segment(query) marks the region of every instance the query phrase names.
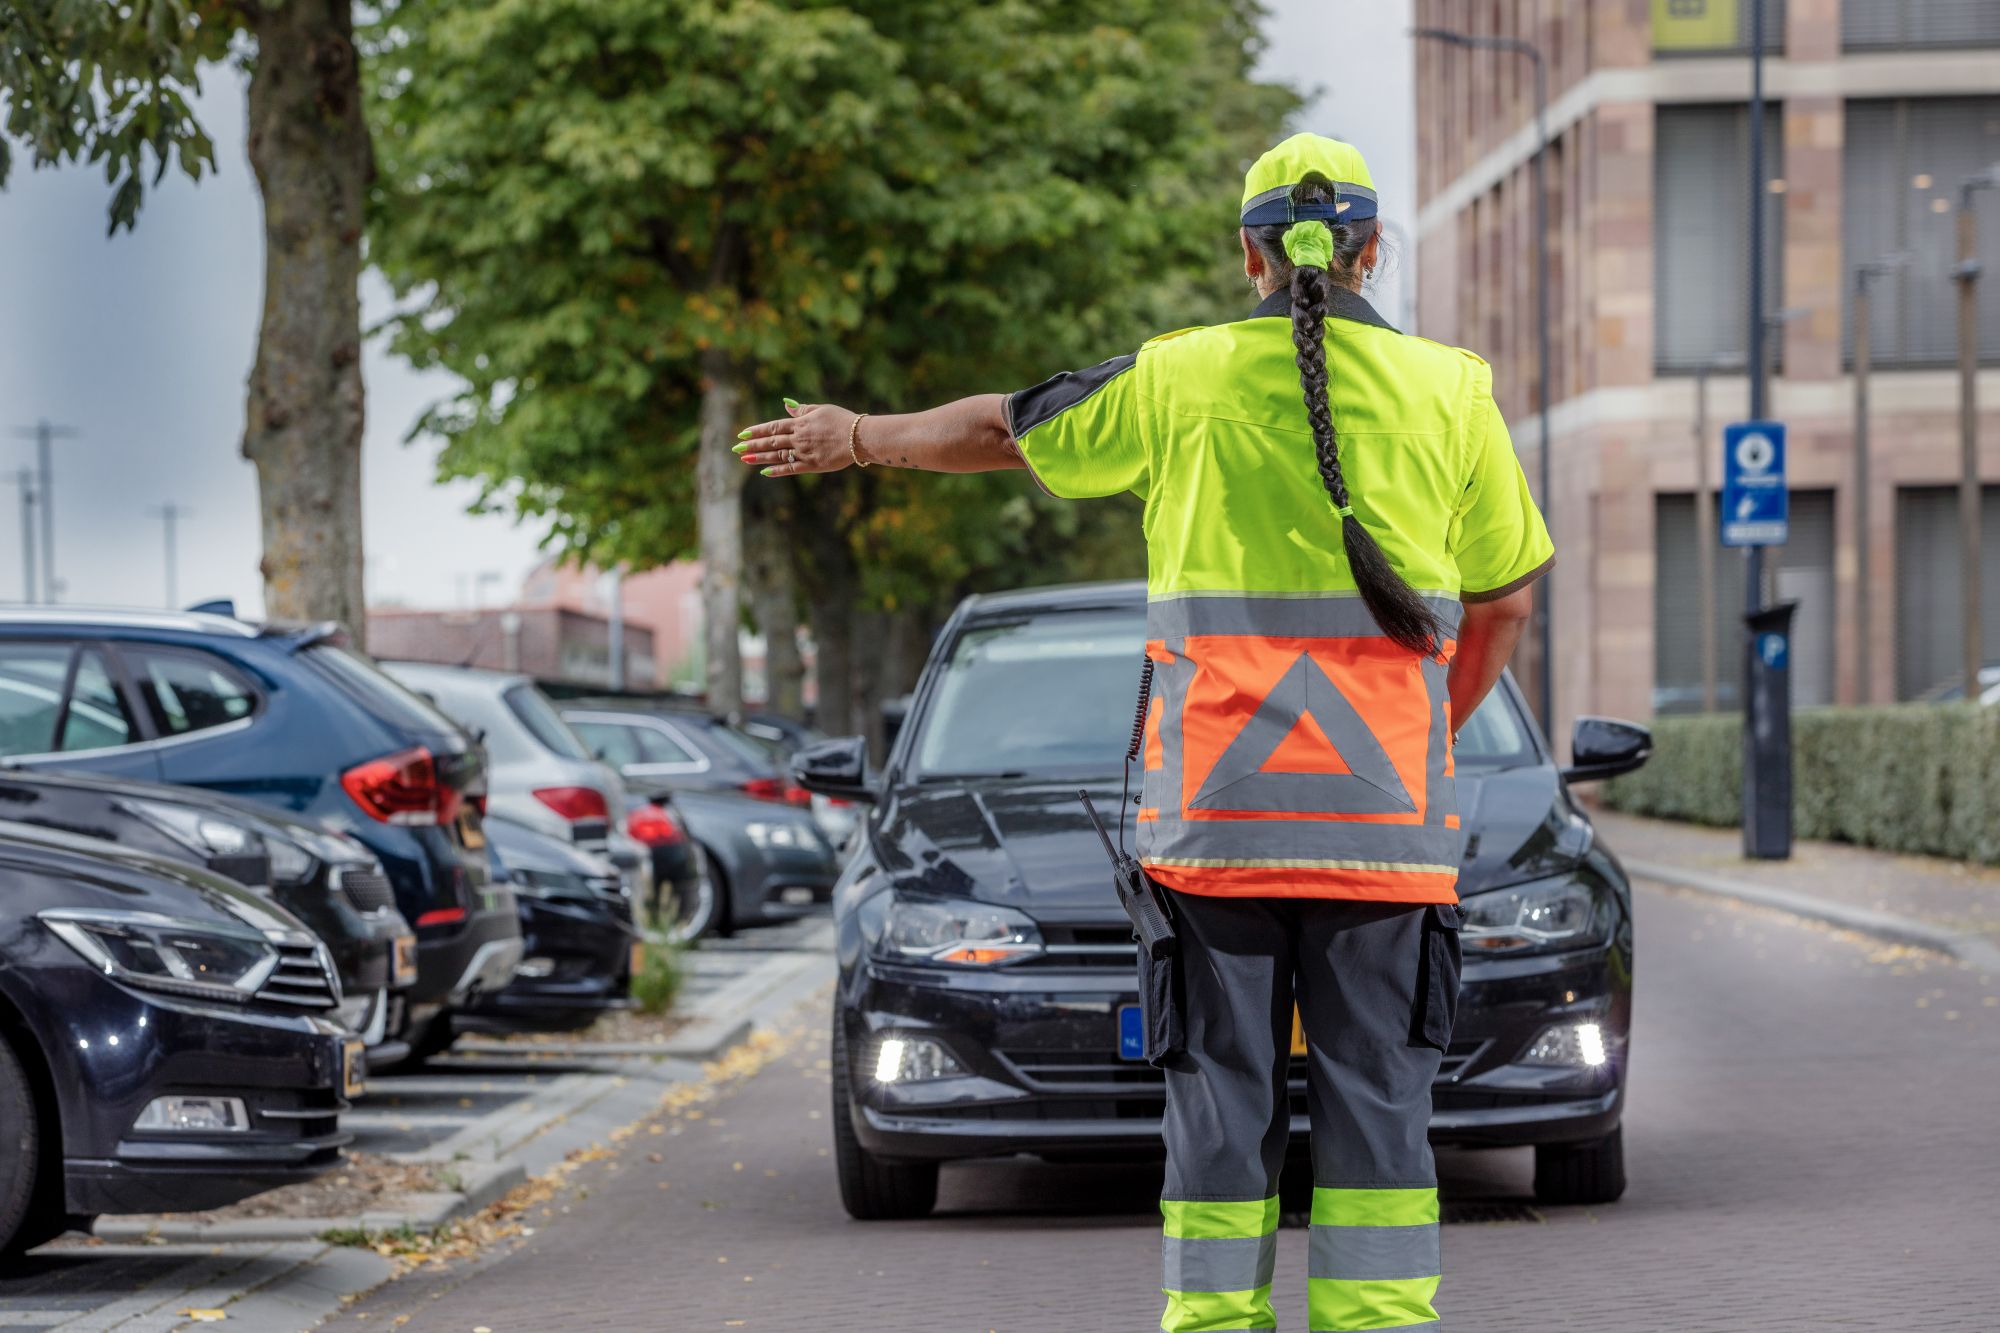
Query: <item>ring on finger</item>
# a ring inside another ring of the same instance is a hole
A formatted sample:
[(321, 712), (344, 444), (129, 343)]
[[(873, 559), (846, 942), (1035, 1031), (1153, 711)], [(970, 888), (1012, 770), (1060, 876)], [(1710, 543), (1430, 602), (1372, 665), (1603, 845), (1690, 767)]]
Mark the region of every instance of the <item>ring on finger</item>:
[(784, 461), (788, 464), (792, 464), (796, 462), (796, 452), (791, 449), (786, 449), (784, 455)]

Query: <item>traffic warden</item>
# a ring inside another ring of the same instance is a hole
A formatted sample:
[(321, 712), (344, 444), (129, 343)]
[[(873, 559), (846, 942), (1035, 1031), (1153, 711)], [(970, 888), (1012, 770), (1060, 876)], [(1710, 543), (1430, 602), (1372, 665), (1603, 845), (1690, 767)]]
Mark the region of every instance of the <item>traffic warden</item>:
[(1310, 1329), (1321, 1332), (1430, 1325), (1440, 1273), (1439, 1216), (1428, 1130), (1431, 1087), (1449, 1038), (1460, 979), (1456, 880), (1462, 843), (1450, 753), (1456, 728), (1489, 692), (1516, 644), (1553, 548), (1493, 400), (1491, 369), (1475, 355), (1396, 332), (1359, 293), (1380, 254), (1376, 196), (1363, 157), (1349, 144), (1301, 133), (1270, 149), (1249, 171), (1240, 208), (1244, 271), (1262, 298), (1245, 320), (1156, 337), (1137, 351), (1012, 394), (967, 398), (923, 413), (872, 417), (829, 405), (805, 405), (745, 433), (744, 460), (777, 477), (880, 464), (958, 473), (1025, 466), (1044, 489), (1066, 499), (1140, 493), (1148, 551), (1147, 653), (1158, 679), (1147, 730), (1138, 858), (1169, 898), (1180, 940), (1174, 996), (1147, 1016), (1149, 1039), (1167, 1078), (1163, 1328), (1174, 1332), (1271, 1329), (1278, 1177), (1290, 1134), (1286, 1071), (1295, 1004), (1307, 1043), (1313, 1189), (1307, 1284)]

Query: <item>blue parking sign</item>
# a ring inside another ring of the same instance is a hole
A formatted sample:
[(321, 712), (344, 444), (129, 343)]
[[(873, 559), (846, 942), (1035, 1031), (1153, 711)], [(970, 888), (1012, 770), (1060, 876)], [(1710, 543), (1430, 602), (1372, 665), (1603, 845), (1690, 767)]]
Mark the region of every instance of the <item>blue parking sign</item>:
[(1785, 468), (1785, 425), (1777, 421), (1751, 421), (1731, 424), (1725, 428), (1720, 532), (1722, 545), (1733, 547), (1781, 545), (1787, 541), (1789, 510)]

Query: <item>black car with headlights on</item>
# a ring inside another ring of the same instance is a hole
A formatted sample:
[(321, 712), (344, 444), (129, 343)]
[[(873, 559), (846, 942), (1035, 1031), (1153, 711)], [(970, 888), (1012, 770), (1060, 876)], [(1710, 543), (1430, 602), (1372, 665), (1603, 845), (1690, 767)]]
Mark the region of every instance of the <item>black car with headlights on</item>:
[(362, 1041), (335, 1021), (340, 987), (326, 950), (294, 915), (232, 881), (192, 865), (34, 826), (0, 823), (0, 1144), (0, 1253), (26, 1249), (98, 1214), (207, 1209), (318, 1175), (338, 1164), (347, 1137), (337, 1119), (360, 1084)]
[[(1144, 635), (1144, 587), (1111, 583), (968, 598), (941, 632), (883, 772), (867, 774), (860, 739), (828, 741), (799, 755), (794, 773), (809, 790), (872, 803), (860, 847), (834, 893), (840, 975), (833, 1022), (835, 1150), (844, 1202), (856, 1217), (919, 1216), (933, 1206), (941, 1161), (1027, 1152), (1055, 1160), (1158, 1153), (1163, 1077), (1142, 1059), (1132, 932), (1115, 899), (1104, 852), (1076, 797), (1080, 787), (1115, 812)], [(1630, 885), (1567, 786), (1639, 766), (1651, 743), (1642, 727), (1591, 718), (1577, 726), (1574, 768), (1559, 770), (1510, 679), (1460, 729), (1454, 760), (1463, 824), (1464, 985), (1453, 1038), (1434, 1088), (1433, 1142), (1475, 1146), (1534, 1145), (1537, 1196), (1548, 1202), (1609, 1201), (1624, 1189), (1621, 1120), (1631, 1003), (1632, 941)], [(1294, 1140), (1306, 1136), (1303, 1051), (1295, 1046), (1290, 1072)]]
[(641, 937), (634, 923), (628, 886), (615, 865), (562, 840), (496, 817), (485, 824), (491, 850), (512, 885), (520, 914), (524, 953), (510, 985), (481, 997), (474, 1007), (453, 1019), (456, 1027), (491, 1030), (571, 1031), (587, 1027), (605, 1012), (630, 1006), (630, 982)]
[(115, 842), (122, 846), (195, 864), (270, 896), (304, 922), (330, 951), (344, 991), (338, 1018), (366, 1041), (370, 1061), (387, 1064), (406, 1057), (404, 993), (417, 981), (416, 937), (396, 907), (391, 884), (377, 859), (359, 842), (315, 821), (193, 788), (38, 770), (0, 771), (0, 818)]

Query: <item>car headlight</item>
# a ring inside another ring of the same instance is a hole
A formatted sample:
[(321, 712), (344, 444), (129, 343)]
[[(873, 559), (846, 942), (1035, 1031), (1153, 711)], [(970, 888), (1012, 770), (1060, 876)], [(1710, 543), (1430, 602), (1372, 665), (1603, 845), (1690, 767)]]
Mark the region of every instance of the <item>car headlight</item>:
[(143, 799), (129, 799), (124, 803), (129, 810), (185, 847), (204, 857), (230, 857), (253, 855), (261, 850), (259, 837), (247, 826), (201, 811), (172, 803)]
[(1011, 962), (1043, 952), (1043, 945), (1036, 922), (1024, 914), (1008, 908), (964, 900), (893, 897), (875, 943), (877, 955), (891, 961), (980, 966)]
[(133, 986), (210, 999), (243, 1002), (254, 996), (276, 967), (280, 953), (268, 938), (247, 926), (236, 929), (222, 923), (186, 921), (152, 912), (52, 909), (39, 913), (39, 919), (58, 937), (103, 973)]
[(1468, 957), (1565, 951), (1603, 943), (1608, 938), (1611, 921), (1607, 895), (1592, 881), (1575, 876), (1471, 895), (1460, 902), (1464, 918), (1461, 940)]
[(271, 875), (275, 884), (299, 884), (311, 878), (316, 866), (315, 858), (308, 849), (290, 838), (274, 837), (265, 839), (271, 862)]
[(583, 876), (567, 872), (520, 868), (513, 868), (509, 876), (516, 893), (524, 896), (547, 899), (556, 898), (591, 900), (595, 896), (590, 885)]
[(758, 821), (748, 821), (743, 827), (745, 834), (760, 850), (810, 848), (817, 842), (817, 836), (809, 826), (791, 822)]

